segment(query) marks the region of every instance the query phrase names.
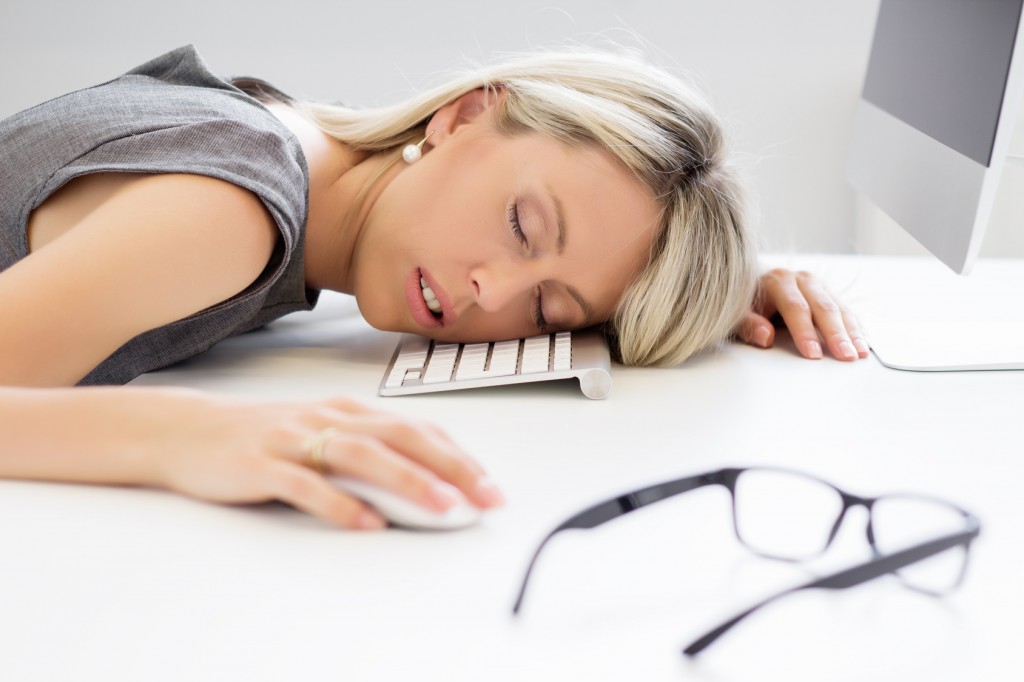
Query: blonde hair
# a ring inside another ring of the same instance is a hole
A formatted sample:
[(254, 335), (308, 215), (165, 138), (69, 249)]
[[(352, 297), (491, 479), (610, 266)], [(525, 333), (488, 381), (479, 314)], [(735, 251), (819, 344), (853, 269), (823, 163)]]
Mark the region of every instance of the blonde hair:
[(422, 136), (422, 128), (436, 110), (465, 93), (480, 88), (504, 90), (496, 115), (498, 130), (509, 135), (532, 130), (569, 144), (595, 144), (609, 151), (649, 188), (662, 207), (662, 216), (647, 263), (633, 281), (629, 282), (605, 330), (616, 358), (628, 365), (673, 365), (728, 338), (752, 300), (756, 284), (755, 248), (748, 227), (742, 182), (726, 153), (721, 125), (703, 97), (689, 85), (633, 55), (579, 50), (529, 55), (459, 73), (444, 84), (415, 95), (398, 104), (362, 110), (305, 102), (298, 105), (327, 133), (359, 150), (393, 152)]

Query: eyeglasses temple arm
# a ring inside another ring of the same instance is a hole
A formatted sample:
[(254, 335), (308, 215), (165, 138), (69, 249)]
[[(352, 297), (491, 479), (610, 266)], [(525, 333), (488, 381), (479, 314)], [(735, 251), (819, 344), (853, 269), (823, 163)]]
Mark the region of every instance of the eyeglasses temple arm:
[(843, 589), (857, 585), (887, 574), (958, 545), (966, 545), (979, 534), (979, 528), (975, 527), (970, 530), (943, 537), (883, 556), (776, 594), (769, 597), (708, 632), (686, 647), (682, 652), (688, 656), (694, 656), (708, 646), (735, 625), (764, 606), (786, 595), (806, 589), (818, 588), (825, 589)]
[(568, 529), (590, 529), (639, 508), (703, 486), (724, 483), (727, 476), (735, 476), (736, 470), (724, 469), (650, 486), (595, 505), (575, 515), (561, 524), (547, 535), (538, 547), (530, 561), (513, 607), (513, 614), (518, 614), (523, 602), (528, 582), (537, 558), (550, 539), (560, 531)]

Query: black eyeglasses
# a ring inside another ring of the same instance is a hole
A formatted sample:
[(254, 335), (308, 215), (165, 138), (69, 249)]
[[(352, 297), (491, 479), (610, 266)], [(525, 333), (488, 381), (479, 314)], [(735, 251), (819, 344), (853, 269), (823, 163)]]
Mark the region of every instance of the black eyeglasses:
[(520, 613), (528, 582), (540, 552), (556, 533), (569, 529), (591, 529), (645, 506), (709, 485), (720, 485), (730, 490), (734, 530), (741, 543), (760, 556), (787, 561), (800, 561), (822, 554), (834, 539), (849, 508), (864, 506), (869, 514), (866, 534), (874, 559), (775, 594), (717, 626), (682, 650), (689, 657), (697, 654), (746, 617), (783, 596), (810, 588), (845, 589), (887, 574), (896, 574), (908, 588), (938, 596), (958, 587), (965, 573), (970, 544), (980, 534), (980, 523), (974, 515), (947, 502), (924, 496), (899, 494), (869, 498), (850, 494), (814, 476), (779, 468), (727, 468), (642, 488), (590, 507), (560, 524), (541, 542), (527, 568), (512, 613)]

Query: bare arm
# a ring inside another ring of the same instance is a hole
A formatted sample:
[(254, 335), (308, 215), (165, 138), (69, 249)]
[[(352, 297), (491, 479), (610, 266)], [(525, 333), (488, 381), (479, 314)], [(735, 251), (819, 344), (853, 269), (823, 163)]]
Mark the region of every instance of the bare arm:
[(438, 429), (374, 411), (347, 400), (300, 403), (260, 403), (228, 400), (177, 389), (109, 388), (68, 388), (129, 339), (142, 332), (191, 314), (239, 293), (259, 275), (271, 254), (276, 232), (268, 214), (255, 196), (227, 183), (196, 176), (152, 176), (135, 179), (79, 219), (73, 226), (0, 275), (0, 387), (0, 477), (166, 487), (193, 497), (222, 502), (282, 500), (336, 524), (354, 527), (378, 527), (381, 520), (308, 467), (308, 439), (330, 427), (340, 433), (325, 446), (323, 456), (332, 472), (359, 475), (399, 491), (428, 506), (441, 510), (452, 503), (453, 485), (482, 507), (501, 501), (477, 465)]
[(105, 201), (82, 215), (71, 229), (0, 274), (0, 319), (6, 320), (0, 338), (0, 385), (43, 386), (72, 386), (121, 345), (138, 334), (182, 318), (224, 300), (246, 288), (262, 271), (274, 247), (276, 231), (271, 218), (254, 195), (225, 181), (190, 175), (135, 176)]
[(126, 387), (44, 389), (0, 388), (0, 477), (162, 487), (192, 497), (221, 503), (253, 503), (279, 499), (338, 526), (369, 529), (382, 527), (383, 521), (357, 500), (337, 490), (324, 476), (309, 468), (308, 440), (329, 427), (339, 431), (324, 447), (323, 456), (332, 473), (360, 476), (397, 490), (431, 509), (447, 509), (461, 493), (483, 508), (501, 504), (500, 494), (489, 485), (482, 469), (449, 438), (434, 427), (370, 409), (348, 399), (301, 402), (263, 402), (226, 399), (182, 389)]

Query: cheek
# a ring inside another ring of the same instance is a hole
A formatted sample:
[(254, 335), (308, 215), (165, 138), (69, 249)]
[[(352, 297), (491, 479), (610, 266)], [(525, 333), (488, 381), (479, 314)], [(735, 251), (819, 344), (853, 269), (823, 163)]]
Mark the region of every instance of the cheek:
[(486, 342), (509, 339), (517, 339), (535, 335), (538, 331), (526, 320), (518, 321), (507, 315), (472, 315), (468, 314), (461, 317), (456, 329), (436, 329), (437, 338), (450, 341), (469, 342)]

